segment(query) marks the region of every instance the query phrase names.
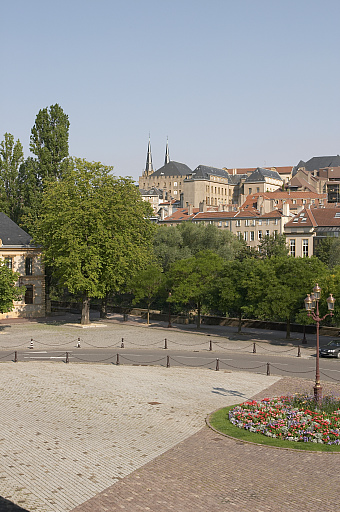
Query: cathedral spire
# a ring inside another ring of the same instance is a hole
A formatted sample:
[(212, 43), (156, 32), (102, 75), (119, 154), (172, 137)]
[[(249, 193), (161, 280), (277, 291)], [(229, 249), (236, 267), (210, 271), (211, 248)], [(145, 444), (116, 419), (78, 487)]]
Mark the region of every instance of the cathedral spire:
[(167, 139), (166, 145), (165, 160), (165, 164), (169, 163), (170, 161), (169, 151), (168, 142), (168, 136)]
[(152, 155), (151, 151), (151, 147), (150, 134), (149, 135), (149, 139), (148, 146), (146, 163), (146, 167), (144, 173), (145, 176), (150, 176), (153, 172)]

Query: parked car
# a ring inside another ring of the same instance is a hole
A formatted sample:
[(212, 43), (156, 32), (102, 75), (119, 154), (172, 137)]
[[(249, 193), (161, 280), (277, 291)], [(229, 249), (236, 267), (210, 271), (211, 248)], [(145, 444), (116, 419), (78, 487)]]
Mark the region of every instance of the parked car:
[(333, 340), (330, 342), (325, 346), (320, 348), (319, 351), (319, 355), (325, 357), (335, 357), (340, 358), (340, 340)]

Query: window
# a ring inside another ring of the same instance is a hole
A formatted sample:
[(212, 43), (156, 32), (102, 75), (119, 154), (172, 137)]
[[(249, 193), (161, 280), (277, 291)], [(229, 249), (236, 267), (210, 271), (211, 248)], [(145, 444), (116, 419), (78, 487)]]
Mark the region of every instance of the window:
[(254, 231), (250, 231), (250, 241), (254, 241), (255, 239), (255, 232)]
[(222, 221), (219, 221), (218, 224), (219, 227), (222, 227)]
[(290, 242), (290, 255), (294, 257), (295, 257), (296, 253), (296, 248), (295, 239), (291, 239)]
[(262, 225), (262, 219), (258, 219), (258, 225)]
[(262, 238), (262, 230), (259, 230), (258, 233), (258, 240), (261, 240)]
[(12, 269), (12, 257), (5, 257), (4, 259), (5, 265), (7, 268)]
[(270, 230), (266, 230), (266, 236), (270, 236)]
[(26, 257), (25, 262), (25, 273), (28, 277), (28, 275), (32, 275), (32, 258), (30, 257)]
[(258, 186), (256, 189), (257, 194), (258, 193), (260, 192), (260, 188)]
[(277, 225), (278, 225), (278, 220), (276, 217), (274, 220), (274, 224)]
[(242, 233), (239, 231), (237, 231), (237, 236), (240, 240), (241, 239)]
[(174, 182), (173, 186), (174, 184), (174, 187), (177, 187), (177, 182)]
[(33, 285), (26, 285), (25, 298), (25, 304), (33, 304)]
[(266, 219), (266, 225), (269, 225), (270, 223), (270, 219), (268, 219), (270, 218)]
[(306, 204), (306, 199), (303, 199), (302, 202), (302, 204)]
[(241, 226), (241, 221), (242, 220), (238, 219), (236, 221), (236, 226), (239, 227)]
[(177, 195), (178, 193), (178, 191), (176, 190), (174, 190), (174, 195)]
[(252, 188), (249, 188), (249, 190), (248, 194), (251, 194), (252, 192)]
[(303, 257), (308, 257), (308, 239), (303, 239)]
[(254, 226), (256, 225), (256, 219), (253, 219), (251, 225)]
[(229, 225), (229, 221), (225, 221), (225, 227), (228, 227)]
[(249, 219), (246, 219), (245, 222), (245, 226), (248, 227), (249, 225)]
[(244, 233), (244, 241), (248, 241), (248, 233), (246, 230)]

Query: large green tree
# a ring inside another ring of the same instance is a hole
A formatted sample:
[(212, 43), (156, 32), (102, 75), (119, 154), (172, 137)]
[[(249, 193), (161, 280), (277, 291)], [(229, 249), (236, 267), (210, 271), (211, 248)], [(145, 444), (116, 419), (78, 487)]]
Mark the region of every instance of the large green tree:
[(38, 163), (38, 172), (39, 178), (43, 181), (47, 178), (53, 177), (57, 178), (60, 176), (63, 162), (69, 155), (69, 120), (67, 116), (59, 105), (55, 104), (40, 110), (36, 117), (35, 123), (31, 130), (30, 145), (31, 152), (36, 156)]
[(261, 299), (257, 302), (255, 310), (260, 318), (269, 319), (285, 320), (287, 326), (286, 337), (290, 339), (290, 328), (291, 322), (304, 304), (304, 299), (311, 291), (316, 282), (321, 282), (327, 273), (327, 268), (317, 257), (307, 258), (296, 258), (288, 256), (286, 257), (274, 257), (262, 261), (265, 267), (267, 278), (262, 287)]
[(47, 183), (42, 198), (41, 211), (34, 228), (34, 239), (43, 246), (44, 262), (53, 268), (53, 274), (60, 284), (71, 292), (82, 296), (82, 323), (89, 323), (89, 304), (92, 297), (102, 298), (110, 291), (120, 290), (136, 273), (147, 265), (151, 256), (151, 250), (153, 227), (148, 218), (151, 213), (149, 204), (142, 201), (132, 181), (126, 178), (116, 178), (111, 174), (112, 168), (95, 162), (91, 163), (81, 159), (72, 159), (60, 180), (51, 180)]
[(150, 308), (160, 290), (164, 285), (165, 281), (165, 276), (162, 270), (162, 268), (154, 264), (150, 264), (148, 267), (138, 273), (133, 279), (131, 283), (131, 288), (134, 294), (133, 304), (136, 304), (143, 300), (147, 306), (147, 324), (150, 324)]
[(0, 144), (0, 209), (10, 217), (14, 222), (18, 222), (20, 217), (21, 203), (20, 190), (19, 173), (19, 169), (24, 159), (24, 155), (23, 148), (19, 140), (15, 141), (14, 136), (8, 133), (4, 133), (4, 139)]
[(168, 285), (171, 291), (168, 301), (178, 303), (190, 303), (196, 308), (197, 312), (196, 319), (198, 328), (200, 327), (201, 319), (201, 307), (210, 303), (216, 285), (219, 273), (223, 265), (223, 259), (211, 250), (204, 250), (188, 258), (177, 261), (172, 264), (168, 273), (168, 277), (169, 281)]

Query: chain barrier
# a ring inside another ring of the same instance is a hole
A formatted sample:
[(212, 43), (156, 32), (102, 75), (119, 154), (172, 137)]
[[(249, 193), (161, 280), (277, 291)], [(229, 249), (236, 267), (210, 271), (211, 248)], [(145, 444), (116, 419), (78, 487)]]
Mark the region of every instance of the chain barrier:
[(314, 370), (302, 371), (294, 371), (286, 370), (282, 368), (279, 368), (274, 365), (271, 362), (271, 366), (276, 369), (280, 371), (287, 372), (285, 373), (301, 374), (312, 373), (313, 371)]
[[(143, 364), (155, 363), (164, 360), (164, 355), (162, 358), (152, 361), (142, 361), (136, 364)], [(126, 357), (121, 354), (119, 354), (120, 358), (122, 358), (130, 362), (136, 363), (137, 362), (133, 360)], [(136, 355), (136, 357), (141, 357), (138, 355)]]
[(0, 359), (3, 359), (11, 355), (11, 354), (15, 354), (15, 352), (11, 352), (7, 354), (5, 354), (5, 355), (0, 357)]
[(224, 364), (224, 365), (235, 369), (246, 370), (251, 370), (260, 368), (262, 367), (267, 365), (265, 364), (261, 364), (260, 366), (250, 367), (237, 367), (224, 362), (222, 359), (218, 360)]
[(183, 366), (192, 367), (201, 367), (215, 363), (216, 359), (214, 359), (211, 361), (210, 362), (198, 365), (191, 365), (186, 363), (182, 363), (182, 362), (177, 360), (171, 356), (170, 359), (179, 364)]
[[(261, 348), (266, 351), (268, 352), (279, 353), (284, 353), (289, 352), (297, 349), (295, 348), (297, 347), (293, 347), (289, 349), (285, 350), (281, 350), (277, 351), (278, 350), (272, 350), (268, 349), (261, 345)], [(259, 343), (256, 344), (259, 345)]]
[(324, 375), (324, 376), (329, 378), (337, 382), (340, 382), (340, 380), (330, 376), (321, 371), (320, 370), (320, 374)]
[(113, 360), (114, 356), (115, 355), (111, 355), (110, 357), (93, 361), (90, 361), (79, 357), (72, 354), (72, 358), (84, 362), (93, 363), (104, 362), (109, 360)]
[(222, 346), (219, 343), (215, 342), (214, 343), (214, 347), (215, 345), (223, 349), (228, 350), (245, 350), (253, 346), (253, 343), (250, 344), (245, 347), (239, 347), (235, 348), (235, 347), (230, 348)]

